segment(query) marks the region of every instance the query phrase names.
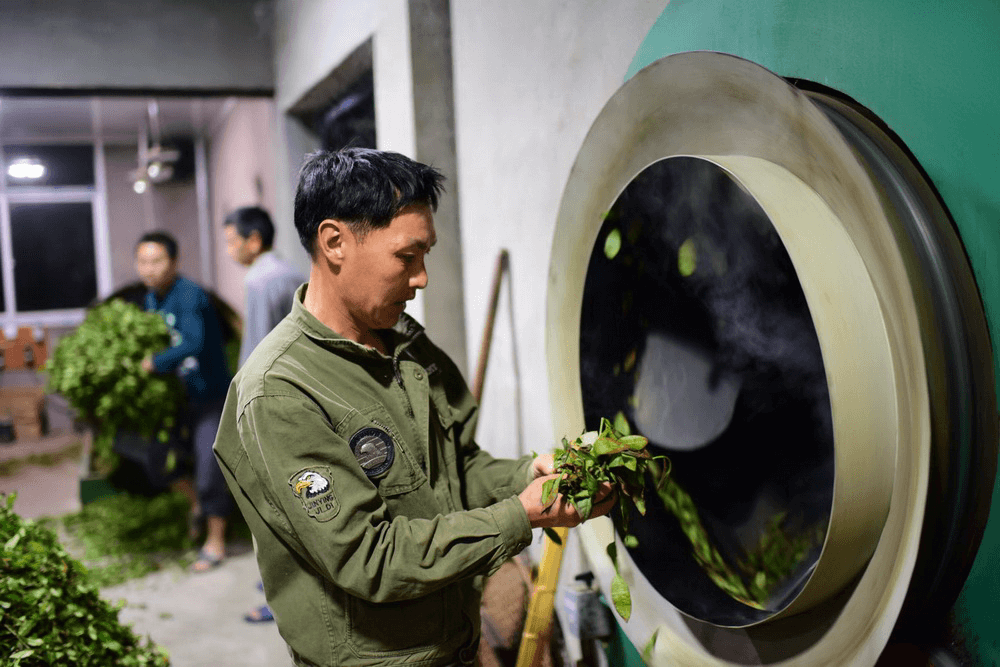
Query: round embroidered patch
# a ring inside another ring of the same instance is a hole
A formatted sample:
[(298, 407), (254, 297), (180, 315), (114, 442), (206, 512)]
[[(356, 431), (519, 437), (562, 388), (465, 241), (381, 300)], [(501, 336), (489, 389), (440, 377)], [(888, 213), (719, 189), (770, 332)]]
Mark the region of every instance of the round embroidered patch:
[(395, 448), (392, 438), (384, 431), (376, 427), (370, 426), (357, 431), (350, 439), (349, 444), (352, 452), (358, 461), (362, 469), (369, 478), (375, 478), (385, 473), (393, 464), (395, 452)]

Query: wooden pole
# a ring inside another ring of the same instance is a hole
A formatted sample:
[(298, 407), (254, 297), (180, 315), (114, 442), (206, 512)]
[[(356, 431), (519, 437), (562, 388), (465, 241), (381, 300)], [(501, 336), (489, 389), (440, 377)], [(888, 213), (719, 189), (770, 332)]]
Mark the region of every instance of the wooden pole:
[(557, 544), (546, 535), (544, 539), (543, 553), (538, 575), (530, 601), (516, 663), (516, 667), (536, 667), (541, 664), (544, 649), (548, 644), (550, 629), (564, 548), (570, 529), (563, 527), (552, 529), (559, 535), (561, 543)]
[(472, 392), (477, 402), (481, 400), (486, 371), (492, 343), (492, 337), (503, 274), (508, 270), (508, 253), (507, 249), (502, 249), (497, 257), (491, 290), (490, 302), (487, 313), (487, 317), (484, 329)]

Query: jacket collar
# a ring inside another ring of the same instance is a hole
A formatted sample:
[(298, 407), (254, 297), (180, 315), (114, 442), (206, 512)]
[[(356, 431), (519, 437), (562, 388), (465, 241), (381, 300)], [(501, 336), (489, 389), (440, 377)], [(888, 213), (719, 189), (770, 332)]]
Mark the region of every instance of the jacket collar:
[(424, 333), (424, 328), (414, 319), (404, 312), (397, 323), (392, 329), (382, 330), (383, 336), (392, 352), (391, 356), (385, 355), (378, 351), (344, 337), (321, 322), (303, 306), (303, 301), (309, 283), (305, 283), (296, 290), (291, 313), (292, 318), (296, 325), (305, 335), (327, 347), (345, 355), (387, 360), (397, 359), (413, 341)]

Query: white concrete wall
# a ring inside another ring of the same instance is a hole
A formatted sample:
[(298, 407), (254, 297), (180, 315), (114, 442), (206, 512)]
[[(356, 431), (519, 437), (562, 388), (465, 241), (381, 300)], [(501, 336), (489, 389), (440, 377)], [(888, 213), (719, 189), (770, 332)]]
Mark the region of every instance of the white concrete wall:
[(275, 56), (275, 99), (279, 112), (286, 111), (318, 82), (324, 78), (376, 30), (377, 3), (372, 0), (277, 0), (276, 7)]
[(142, 195), (133, 191), (128, 175), (137, 165), (137, 149), (130, 146), (105, 146), (105, 155), (107, 174), (107, 195), (109, 240), (112, 259), (112, 287), (116, 289), (139, 279), (135, 269), (135, 245), (142, 234), (155, 230), (165, 230), (176, 238), (179, 248), (178, 264), (180, 273), (203, 285), (199, 240), (197, 196), (193, 177), (182, 181), (152, 186)]
[[(212, 134), (209, 146), (208, 165), (211, 200), (210, 228), (216, 273), (216, 292), (242, 316), (245, 311), (245, 268), (233, 261), (227, 254), (223, 226), (226, 216), (236, 208), (244, 206), (260, 206), (272, 214), (276, 240), (285, 237), (297, 238), (290, 217), (274, 215), (275, 195), (273, 138), (275, 131), (274, 104), (269, 100), (233, 100), (228, 112)], [(300, 247), (295, 255), (305, 255)]]
[(260, 93), (272, 89), (274, 72), (272, 59), (271, 20), (268, 2), (221, 0), (54, 0), (34, 1), (0, 0), (0, 88), (62, 89), (219, 90)]
[[(469, 359), (476, 360), (485, 320), (494, 261), (501, 247), (510, 250), (513, 300), (504, 295), (498, 312), (492, 354), (483, 397), (479, 441), (489, 451), (505, 456), (548, 449), (555, 440), (550, 412), (544, 343), (546, 284), (555, 223), (562, 192), (578, 149), (598, 112), (623, 81), (637, 48), (666, 5), (665, 0), (618, 2), (579, 0), (537, 2), (451, 0), (458, 159)], [(524, 443), (517, 444), (516, 419), (519, 398)]]

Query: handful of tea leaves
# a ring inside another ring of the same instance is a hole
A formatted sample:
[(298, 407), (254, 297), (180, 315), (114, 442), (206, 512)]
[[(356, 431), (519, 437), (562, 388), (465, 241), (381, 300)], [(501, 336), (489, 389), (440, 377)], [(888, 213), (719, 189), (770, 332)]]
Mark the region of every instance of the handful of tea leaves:
[[(637, 539), (628, 532), (629, 520), (633, 509), (644, 515), (646, 511), (644, 495), (646, 469), (649, 464), (663, 459), (668, 465), (652, 467), (659, 473), (655, 480), (658, 490), (669, 473), (669, 460), (664, 456), (652, 456), (647, 449), (648, 439), (640, 435), (631, 435), (629, 425), (623, 414), (619, 412), (613, 423), (602, 417), (599, 430), (586, 432), (571, 442), (563, 437), (562, 446), (554, 451), (554, 471), (559, 476), (548, 481), (543, 487), (542, 503), (552, 503), (560, 493), (576, 508), (584, 521), (591, 516), (595, 497), (602, 483), (609, 482), (617, 492), (624, 543), (628, 547), (637, 546)], [(614, 542), (607, 548), (617, 571), (611, 585), (613, 602), (620, 615), (627, 621), (631, 611), (631, 601), (628, 586), (619, 574)], [(554, 530), (545, 529), (546, 534), (558, 544), (561, 540)]]

